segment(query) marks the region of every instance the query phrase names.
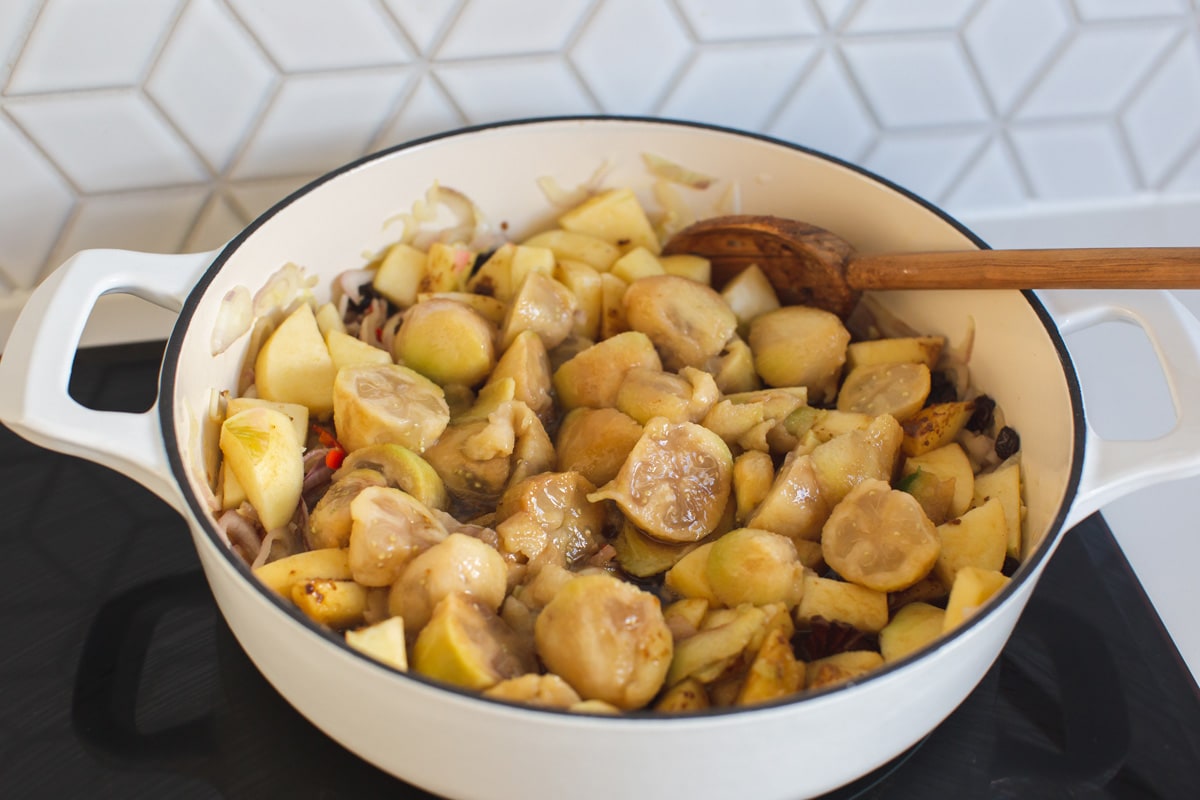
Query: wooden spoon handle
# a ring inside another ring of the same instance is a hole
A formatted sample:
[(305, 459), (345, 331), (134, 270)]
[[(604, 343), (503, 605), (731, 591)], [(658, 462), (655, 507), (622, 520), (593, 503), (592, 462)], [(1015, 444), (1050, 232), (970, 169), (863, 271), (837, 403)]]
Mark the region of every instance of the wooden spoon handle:
[(1001, 250), (856, 254), (851, 257), (846, 268), (847, 283), (855, 290), (882, 289), (949, 289), (972, 288), (1017, 289), (1057, 288), (1084, 289), (1117, 288), (1140, 289), (1200, 289), (1200, 247), (1159, 248), (1096, 248), (1053, 250)]

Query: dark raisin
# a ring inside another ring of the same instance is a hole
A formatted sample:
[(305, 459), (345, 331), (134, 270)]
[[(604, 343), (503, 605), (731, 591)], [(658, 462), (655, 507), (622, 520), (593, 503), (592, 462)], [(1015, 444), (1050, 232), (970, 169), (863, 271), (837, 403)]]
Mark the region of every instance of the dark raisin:
[(809, 661), (852, 650), (877, 649), (878, 645), (876, 637), (859, 630), (846, 623), (835, 621), (830, 621), (818, 616), (811, 619), (809, 630), (797, 632), (793, 639), (793, 648), (803, 660)]
[(371, 282), (367, 282), (358, 287), (361, 300), (356, 304), (352, 299), (348, 301), (348, 311), (357, 314), (364, 314), (374, 299), (378, 296)]
[(496, 288), (494, 278), (490, 275), (486, 275), (476, 281), (472, 289), (473, 293), (484, 296), (495, 296)]
[(995, 448), (996, 455), (1002, 460), (1009, 458), (1017, 452), (1020, 448), (1020, 438), (1017, 432), (1012, 428), (1008, 426), (1004, 426), (997, 436)]
[(935, 371), (931, 373), (931, 389), (925, 403), (926, 406), (937, 403), (953, 402), (957, 401), (957, 394), (953, 383), (942, 371)]
[(974, 399), (975, 409), (965, 426), (968, 430), (978, 433), (985, 433), (989, 432), (994, 423), (994, 412), (996, 404), (993, 399), (986, 395), (980, 395)]
[(481, 266), (495, 253), (495, 249), (493, 249), (477, 254), (474, 261), (470, 272), (472, 275), (476, 273)]

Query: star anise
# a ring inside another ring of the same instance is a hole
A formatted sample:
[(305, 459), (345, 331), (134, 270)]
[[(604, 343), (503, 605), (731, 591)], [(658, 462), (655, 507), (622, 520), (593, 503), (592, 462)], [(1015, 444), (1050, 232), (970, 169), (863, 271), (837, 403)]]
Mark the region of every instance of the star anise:
[(854, 627), (843, 622), (831, 621), (818, 616), (813, 618), (807, 631), (798, 632), (796, 639), (797, 653), (803, 660), (810, 661), (850, 650), (870, 649), (873, 637)]

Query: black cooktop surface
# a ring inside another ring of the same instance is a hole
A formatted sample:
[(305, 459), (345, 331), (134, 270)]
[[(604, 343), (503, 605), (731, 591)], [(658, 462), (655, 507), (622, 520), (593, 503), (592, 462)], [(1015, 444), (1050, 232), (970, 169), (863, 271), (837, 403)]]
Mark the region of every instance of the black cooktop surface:
[[(4, 499), (0, 607), (0, 798), (120, 797), (125, 798), (430, 798), (373, 768), (318, 732), (274, 691), (246, 658), (215, 608), (182, 518), (142, 487), (102, 467), (39, 449), (0, 427), (0, 497)], [(940, 727), (893, 763), (830, 796), (871, 800), (961, 798), (1118, 798), (1125, 800), (1200, 798), (1200, 693), (1101, 518), (1094, 515), (1068, 534), (1049, 565), (1008, 646), (976, 690)], [(71, 393), (87, 406), (118, 410), (142, 410), (152, 403), (162, 343), (83, 349), (77, 358)]]

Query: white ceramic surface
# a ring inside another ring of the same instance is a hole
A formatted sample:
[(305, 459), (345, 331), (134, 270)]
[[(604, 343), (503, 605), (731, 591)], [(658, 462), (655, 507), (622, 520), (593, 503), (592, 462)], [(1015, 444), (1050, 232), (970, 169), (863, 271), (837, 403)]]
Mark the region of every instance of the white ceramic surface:
[[(1144, 446), (1104, 441), (1084, 425), (1069, 360), (1056, 347), (1057, 333), (1030, 298), (1017, 292), (892, 293), (880, 296), (912, 326), (960, 340), (971, 316), (977, 329), (972, 366), (976, 382), (995, 396), (1022, 437), (1030, 551), (1014, 582), (979, 616), (932, 649), (850, 685), (761, 709), (678, 718), (607, 718), (538, 711), (465, 696), (390, 671), (355, 654), (258, 586), (217, 538), (204, 500), (212, 430), (205, 422), (212, 388), (232, 386), (246, 348), (245, 338), (217, 359), (211, 356), (211, 337), (219, 299), (237, 284), (256, 290), (283, 262), (293, 261), (327, 279), (396, 236), (381, 223), (409, 206), (434, 180), (469, 193), (494, 223), (507, 222), (514, 237), (545, 225), (553, 217), (533, 179), (550, 174), (566, 186), (585, 180), (604, 158), (612, 164), (608, 185), (631, 185), (652, 205), (641, 153), (657, 152), (723, 180), (709, 194), (694, 198), (699, 213), (713, 213), (725, 181), (737, 180), (744, 211), (790, 215), (830, 228), (862, 250), (970, 248), (972, 239), (950, 221), (906, 194), (849, 167), (778, 143), (721, 131), (656, 122), (589, 119), (549, 121), (467, 132), (397, 150), (339, 172), (265, 216), (206, 267), (208, 257), (184, 257), (174, 263), (113, 253), (83, 254), (34, 293), (0, 363), (0, 381), (23, 389), (0, 400), (0, 418), (26, 436), (131, 473), (191, 518), (196, 546), (218, 603), (246, 651), (278, 690), (318, 726), (375, 764), (442, 795), (467, 798), (606, 798), (617, 796), (797, 798), (826, 792), (885, 762), (929, 731), (969, 693), (1001, 649), (1062, 529), (1113, 497), (1159, 480), (1200, 471), (1200, 434), (1183, 401), (1200, 396), (1200, 325), (1166, 294), (1047, 296), (1065, 327), (1078, 330), (1112, 318), (1143, 324), (1163, 360), (1181, 420), (1163, 439)], [(129, 290), (183, 312), (167, 350), (160, 407), (144, 415), (101, 414), (76, 407), (64, 391), (74, 339), (63, 334), (60, 313), (75, 320), (68, 333), (77, 336), (89, 305), (106, 290)], [(615, 766), (601, 781), (581, 779), (587, 759), (599, 751)], [(513, 769), (513, 753), (536, 754), (537, 771)], [(336, 693), (311, 680), (313, 674), (344, 676)], [(54, 318), (53, 335), (40, 325)]]

